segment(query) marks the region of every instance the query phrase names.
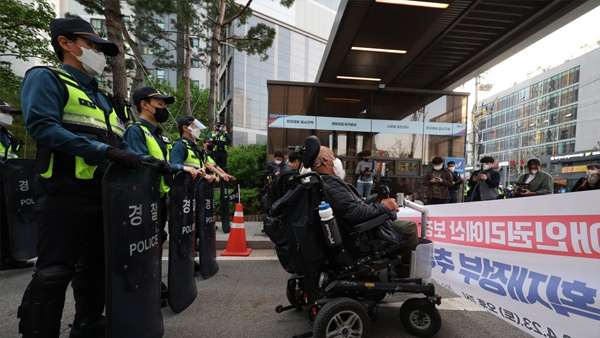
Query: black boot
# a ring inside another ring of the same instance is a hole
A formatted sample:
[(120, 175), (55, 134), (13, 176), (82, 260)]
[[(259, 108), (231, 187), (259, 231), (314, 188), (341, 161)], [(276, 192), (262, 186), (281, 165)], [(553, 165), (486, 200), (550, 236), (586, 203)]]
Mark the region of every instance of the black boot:
[(105, 318), (106, 317), (102, 316), (94, 320), (85, 319), (71, 325), (71, 330), (68, 338), (105, 338)]
[(166, 284), (163, 282), (161, 282), (161, 308), (163, 308), (167, 306), (168, 290)]
[(34, 263), (32, 262), (15, 260), (15, 259), (9, 256), (10, 257), (4, 258), (0, 261), (0, 270), (9, 270), (14, 269), (29, 268), (34, 266)]

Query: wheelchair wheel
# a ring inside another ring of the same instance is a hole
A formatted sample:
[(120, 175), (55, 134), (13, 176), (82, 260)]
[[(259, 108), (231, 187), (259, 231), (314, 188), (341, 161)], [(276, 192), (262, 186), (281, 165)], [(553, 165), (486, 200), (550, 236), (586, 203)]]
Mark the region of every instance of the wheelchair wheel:
[(346, 337), (367, 338), (370, 328), (370, 321), (367, 309), (359, 302), (350, 298), (338, 298), (327, 303), (318, 313), (315, 319), (313, 329), (313, 338)]
[(417, 337), (426, 338), (434, 335), (441, 329), (441, 317), (436, 307), (426, 299), (420, 298), (411, 298), (403, 303), (399, 312), (400, 319), (403, 325), (408, 332)]

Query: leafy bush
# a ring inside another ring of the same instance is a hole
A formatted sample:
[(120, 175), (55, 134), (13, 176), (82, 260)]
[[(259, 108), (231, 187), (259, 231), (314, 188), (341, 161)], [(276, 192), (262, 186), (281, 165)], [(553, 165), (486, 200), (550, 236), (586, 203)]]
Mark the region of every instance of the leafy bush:
[(261, 172), (266, 164), (266, 143), (261, 143), (259, 144), (239, 145), (235, 147), (230, 147), (228, 151), (227, 172), (236, 177), (237, 181), (235, 182), (243, 188), (261, 188), (264, 184), (265, 174)]

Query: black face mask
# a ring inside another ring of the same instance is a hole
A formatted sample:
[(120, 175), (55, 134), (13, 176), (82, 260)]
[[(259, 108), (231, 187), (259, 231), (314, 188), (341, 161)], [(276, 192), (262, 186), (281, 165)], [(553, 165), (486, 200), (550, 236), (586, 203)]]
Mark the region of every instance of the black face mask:
[(214, 145), (207, 145), (207, 150), (212, 151), (214, 147)]
[(167, 121), (169, 114), (169, 110), (166, 108), (160, 108), (152, 106), (153, 107), (155, 108), (155, 112), (154, 116), (157, 122), (160, 123)]

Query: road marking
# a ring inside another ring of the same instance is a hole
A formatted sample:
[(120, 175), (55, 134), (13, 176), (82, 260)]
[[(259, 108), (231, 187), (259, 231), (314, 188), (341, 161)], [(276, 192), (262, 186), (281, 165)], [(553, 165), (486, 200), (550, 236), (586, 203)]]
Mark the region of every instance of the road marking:
[[(486, 311), (486, 310), (474, 303), (467, 299), (460, 297), (454, 298), (442, 298), (442, 304), (436, 307), (440, 310), (450, 310), (473, 311)], [(404, 302), (394, 302), (386, 303), (385, 300), (379, 304), (382, 307), (386, 307), (399, 308)]]

